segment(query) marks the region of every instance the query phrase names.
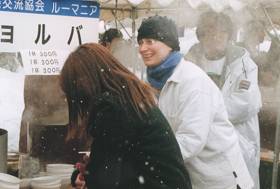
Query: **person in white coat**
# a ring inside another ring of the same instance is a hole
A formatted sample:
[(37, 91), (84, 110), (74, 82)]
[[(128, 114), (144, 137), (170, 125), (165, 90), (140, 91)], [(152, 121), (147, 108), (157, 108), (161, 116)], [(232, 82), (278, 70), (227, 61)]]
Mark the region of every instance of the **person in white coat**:
[(160, 91), (159, 96), (159, 106), (169, 122), (174, 132), (182, 153), (185, 163), (185, 165), (189, 172), (193, 189), (251, 189), (254, 185), (243, 158), (239, 144), (237, 134), (228, 118), (222, 95), (215, 83), (197, 66), (190, 62), (185, 61), (179, 51), (180, 50), (177, 31), (175, 23), (166, 17), (154, 16), (143, 21), (139, 29), (137, 38), (139, 46), (139, 51), (147, 68), (147, 74), (148, 80), (152, 86)]
[(232, 35), (233, 27), (230, 17), (222, 13), (218, 13), (210, 11), (202, 14), (198, 22), (196, 34), (200, 42), (192, 47), (185, 57), (188, 60), (197, 63), (215, 82), (217, 86), (221, 89), (230, 121), (238, 132), (239, 140), (244, 158), (255, 185), (253, 189), (259, 189), (259, 176), (260, 154), (260, 139), (258, 113), (261, 107), (261, 97), (258, 85), (258, 67), (251, 58), (247, 50), (237, 46), (230, 45), (230, 40)]

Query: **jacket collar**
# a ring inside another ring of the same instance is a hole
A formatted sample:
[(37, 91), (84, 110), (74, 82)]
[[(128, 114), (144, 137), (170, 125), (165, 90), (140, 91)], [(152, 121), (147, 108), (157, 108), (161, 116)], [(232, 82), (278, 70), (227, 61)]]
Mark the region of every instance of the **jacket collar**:
[(239, 71), (243, 70), (242, 68), (238, 69), (239, 67), (243, 67), (244, 65), (245, 64), (240, 64), (240, 62), (244, 61), (243, 59), (250, 56), (247, 50), (242, 47), (236, 46), (231, 46), (228, 48), (226, 60), (228, 65), (229, 72), (232, 72), (234, 70), (239, 70)]
[(173, 73), (169, 78), (167, 81), (167, 83), (169, 82), (173, 82), (177, 83), (181, 82), (182, 78), (182, 76), (181, 75), (185, 73), (182, 73), (183, 68), (182, 70), (181, 68), (183, 63), (184, 64), (187, 63), (184, 59), (183, 57), (175, 69)]

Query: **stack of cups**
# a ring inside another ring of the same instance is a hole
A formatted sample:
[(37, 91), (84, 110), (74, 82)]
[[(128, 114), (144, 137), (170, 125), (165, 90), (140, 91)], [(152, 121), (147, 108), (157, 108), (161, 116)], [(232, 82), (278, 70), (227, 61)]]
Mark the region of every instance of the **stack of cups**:
[(47, 175), (52, 176), (54, 176), (61, 179), (61, 185), (62, 183), (61, 189), (68, 189), (71, 184), (71, 175), (74, 170), (74, 165), (70, 164), (47, 164), (46, 167), (46, 171)]
[(13, 152), (8, 152), (7, 167), (7, 173), (11, 175), (18, 176), (19, 159), (19, 153)]
[(33, 178), (31, 181), (31, 185), (32, 189), (61, 189), (61, 179), (59, 177), (53, 176), (45, 176), (41, 177)]

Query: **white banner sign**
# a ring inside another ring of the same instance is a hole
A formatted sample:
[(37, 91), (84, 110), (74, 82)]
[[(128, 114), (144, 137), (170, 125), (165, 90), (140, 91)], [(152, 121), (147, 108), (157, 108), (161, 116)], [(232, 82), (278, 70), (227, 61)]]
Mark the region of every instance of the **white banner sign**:
[[(58, 74), (67, 53), (76, 48), (78, 45), (89, 42), (98, 42), (98, 36), (99, 10), (99, 4), (94, 1), (66, 0), (21, 0), (19, 1), (0, 1), (0, 48), (2, 52), (12, 53), (20, 53), (22, 57), (24, 69), (26, 75), (49, 75)], [(52, 56), (40, 57), (40, 54), (52, 52), (56, 53), (56, 57)], [(29, 52), (36, 53), (30, 57)], [(38, 64), (34, 67), (36, 60)], [(54, 63), (51, 61), (59, 61)]]
[[(28, 78), (35, 78), (34, 83), (34, 88), (29, 85), (25, 85), (25, 75), (58, 75), (64, 63), (65, 59), (71, 51), (81, 44), (89, 42), (98, 42), (99, 4), (95, 1), (71, 0), (0, 0), (0, 83), (1, 87), (0, 100), (0, 127), (8, 130), (8, 151), (19, 151), (19, 134), (21, 124), (28, 123), (33, 123), (40, 119), (41, 114), (31, 114), (37, 112), (43, 112), (42, 117), (46, 115), (50, 115), (45, 124), (56, 122), (56, 114), (59, 114), (64, 107), (59, 106), (60, 101), (64, 101), (63, 97), (57, 98), (60, 95), (54, 95), (56, 99), (52, 99), (52, 91), (59, 91), (51, 84), (44, 85), (36, 79), (39, 78), (50, 78), (46, 76), (36, 76)], [(35, 104), (39, 104), (43, 102), (44, 106), (37, 110)], [(40, 98), (38, 96), (43, 90), (47, 92)], [(58, 103), (55, 109), (53, 106), (57, 101)], [(46, 109), (49, 113), (45, 114)], [(23, 114), (24, 107), (26, 111)]]

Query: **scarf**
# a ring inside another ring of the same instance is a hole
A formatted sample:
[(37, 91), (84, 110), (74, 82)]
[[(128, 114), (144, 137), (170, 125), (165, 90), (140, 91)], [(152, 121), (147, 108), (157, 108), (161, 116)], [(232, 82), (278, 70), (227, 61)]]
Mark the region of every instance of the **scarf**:
[(155, 88), (161, 90), (170, 76), (171, 76), (175, 68), (179, 63), (182, 57), (182, 55), (177, 51), (173, 51), (175, 52), (172, 52), (157, 66), (149, 68), (148, 66), (147, 71), (147, 78), (150, 84)]

